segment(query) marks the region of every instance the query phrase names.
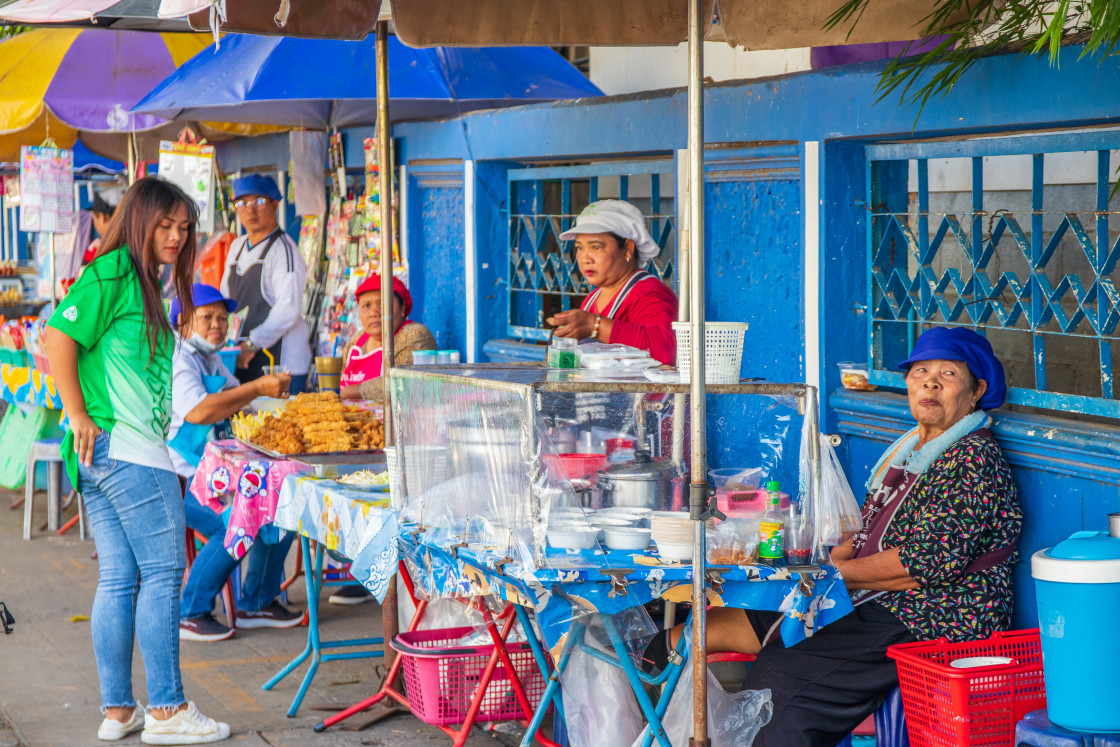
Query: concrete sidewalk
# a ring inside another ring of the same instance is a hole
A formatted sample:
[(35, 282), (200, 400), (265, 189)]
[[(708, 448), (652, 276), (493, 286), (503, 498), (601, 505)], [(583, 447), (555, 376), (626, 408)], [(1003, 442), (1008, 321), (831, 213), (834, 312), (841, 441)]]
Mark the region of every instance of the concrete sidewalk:
[[(23, 508), (9, 512), (8, 506), (23, 493), (0, 490), (0, 597), (17, 621), (12, 635), (0, 635), (0, 747), (66, 747), (103, 744), (95, 736), (100, 719), (98, 682), (88, 619), (97, 581), (97, 561), (90, 558), (95, 543), (79, 541), (77, 526), (62, 537), (37, 529), (46, 522), (45, 495), (37, 496), (33, 537), (29, 543), (21, 539)], [(322, 708), (340, 709), (371, 695), (381, 678), (375, 670), (381, 659), (323, 663), (295, 718), (285, 716), (307, 664), (266, 693), (260, 686), (306, 645), (306, 627), (286, 630), (240, 630), (233, 639), (215, 643), (181, 642), (181, 667), (186, 695), (204, 714), (230, 724), (234, 735), (225, 744), (283, 747), (376, 745), (451, 745), (451, 739), (408, 714), (394, 716), (357, 733), (336, 727), (323, 734), (313, 733), (312, 726), (331, 714)], [(326, 603), (320, 604), (322, 636), (326, 640), (380, 635), (380, 608), (372, 603), (346, 608)], [(519, 744), (519, 736), (476, 729), (467, 743), (471, 746)], [(133, 689), (140, 703), (147, 703), (142, 661), (137, 648), (134, 658)], [(299, 581), (290, 588), (290, 605), (305, 607), (305, 587)], [(120, 744), (141, 744), (138, 732)]]

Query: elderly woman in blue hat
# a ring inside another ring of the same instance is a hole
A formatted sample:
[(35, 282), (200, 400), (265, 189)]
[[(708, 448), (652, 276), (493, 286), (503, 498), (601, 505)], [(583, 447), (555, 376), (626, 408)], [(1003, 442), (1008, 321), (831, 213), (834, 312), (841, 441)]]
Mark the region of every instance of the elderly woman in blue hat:
[[(863, 506), (861, 531), (830, 553), (850, 592), (856, 609), (788, 649), (775, 633), (781, 613), (721, 608), (711, 610), (707, 632), (708, 649), (758, 654), (744, 688), (772, 690), (774, 715), (755, 740), (756, 747), (833, 747), (879, 706), (898, 681), (895, 664), (885, 655), (889, 645), (945, 637), (952, 641), (979, 639), (1009, 627), (1012, 608), (1011, 568), (1023, 520), (1009, 466), (992, 434), (990, 410), (1003, 404), (1006, 392), (1004, 371), (987, 340), (965, 328), (931, 328), (919, 338), (909, 358), (902, 362), (910, 407), (917, 424), (892, 444), (872, 469)], [(680, 634), (675, 628), (670, 636), (658, 635), (646, 650), (649, 668), (662, 667)]]
[(246, 234), (234, 240), (230, 247), (220, 286), (223, 295), (235, 299), (239, 307), (248, 311), (241, 332), (243, 339), (234, 374), (244, 383), (260, 378), (269, 362), (263, 351), (268, 350), (275, 362), (291, 374), (291, 392), (301, 392), (310, 369), (311, 357), (308, 326), (301, 315), (307, 274), (307, 268), (295, 242), (278, 225), (277, 212), (282, 196), (274, 179), (268, 175), (251, 174), (234, 180), (233, 199), (238, 219)]
[[(227, 336), (229, 314), (238, 307), (232, 299), (224, 297), (216, 287), (196, 282), (192, 287), (193, 313), (183, 315), (178, 297), (171, 303), (170, 320), (176, 331), (172, 368), (172, 410), (167, 450), (177, 473), (186, 483), (193, 479), (207, 442), (214, 439), (216, 427), (258, 397), (287, 397), (290, 380), (288, 374), (266, 375), (242, 385), (230, 373), (217, 354)], [(243, 559), (234, 559), (221, 543), (226, 529), (221, 517), (187, 491), (184, 500), (186, 526), (211, 539), (197, 555), (184, 585), (180, 605), (179, 640), (218, 641), (231, 637), (235, 630), (218, 622), (211, 614), (218, 592)], [(283, 565), (294, 535), (289, 534), (276, 543), (254, 542), (247, 554), (248, 567), (238, 600), (237, 625), (244, 628), (288, 628), (301, 623), (303, 612), (291, 612), (277, 601), (284, 572)]]

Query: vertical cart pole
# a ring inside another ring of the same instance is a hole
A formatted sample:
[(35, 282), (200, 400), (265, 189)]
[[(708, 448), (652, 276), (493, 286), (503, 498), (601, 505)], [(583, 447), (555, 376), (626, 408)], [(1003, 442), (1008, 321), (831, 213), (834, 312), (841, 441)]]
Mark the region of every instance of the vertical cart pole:
[[(379, 20), (376, 25), (376, 87), (377, 109), (378, 171), (380, 198), (380, 271), (381, 277), (383, 376), (384, 386), (384, 441), (386, 446), (392, 446), (395, 442), (390, 395), (388, 383), (394, 356), (393, 335), (395, 331), (392, 318), (393, 304), (393, 236), (391, 138), (389, 119), (388, 45), (388, 21)], [(382, 607), (384, 658), (387, 667), (391, 667), (396, 655), (389, 643), (399, 630), (395, 576), (390, 582)]]
[(688, 118), (690, 286), (689, 291), (690, 317), (690, 373), (691, 454), (690, 515), (693, 522), (693, 558), (692, 605), (693, 729), (690, 744), (695, 747), (711, 747), (707, 733), (705, 567), (706, 562), (705, 517), (708, 501), (706, 438), (704, 314), (704, 220), (703, 129), (703, 45), (702, 28), (703, 0), (689, 0), (688, 40), (689, 73), (687, 94)]

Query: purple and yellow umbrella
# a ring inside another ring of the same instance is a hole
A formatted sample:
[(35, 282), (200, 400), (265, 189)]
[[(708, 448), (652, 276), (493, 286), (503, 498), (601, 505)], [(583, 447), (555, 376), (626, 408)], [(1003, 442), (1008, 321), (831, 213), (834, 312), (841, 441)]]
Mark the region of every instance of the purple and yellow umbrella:
[[(174, 139), (183, 126), (156, 116), (130, 113), (130, 109), (157, 84), (213, 41), (209, 34), (169, 33), (98, 29), (32, 29), (0, 42), (0, 161), (17, 161), (20, 145), (38, 145), (49, 137), (60, 147), (72, 147), (78, 138), (93, 152), (119, 160), (126, 160), (129, 134), (134, 134), (141, 156), (152, 161), (160, 139)], [(224, 125), (198, 128), (204, 136), (251, 134), (247, 129)]]

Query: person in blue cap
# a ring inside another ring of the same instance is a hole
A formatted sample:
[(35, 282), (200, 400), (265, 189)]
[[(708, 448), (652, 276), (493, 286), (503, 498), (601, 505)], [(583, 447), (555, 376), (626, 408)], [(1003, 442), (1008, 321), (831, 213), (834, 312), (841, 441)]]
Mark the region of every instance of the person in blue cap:
[(244, 338), (234, 374), (240, 381), (247, 382), (259, 378), (269, 364), (269, 358), (261, 351), (269, 350), (276, 364), (286, 369), (292, 376), (292, 393), (303, 391), (311, 363), (308, 325), (301, 316), (307, 275), (306, 265), (294, 241), (278, 225), (277, 212), (282, 196), (273, 177), (260, 174), (251, 174), (234, 180), (233, 199), (238, 219), (246, 234), (234, 240), (229, 249), (220, 287), (222, 294), (236, 300), (239, 307), (248, 311), (240, 334)]
[[(228, 335), (229, 315), (238, 305), (211, 285), (196, 283), (192, 287), (193, 314), (184, 319), (178, 299), (173, 300), (169, 318), (176, 332), (172, 366), (172, 411), (167, 450), (177, 473), (188, 484), (194, 475), (208, 441), (215, 437), (215, 427), (259, 397), (288, 397), (289, 374), (265, 375), (243, 385), (229, 373), (218, 354)], [(216, 641), (232, 637), (233, 629), (217, 621), (212, 615), (216, 595), (239, 564), (224, 548), (225, 525), (220, 515), (200, 503), (188, 489), (183, 500), (187, 526), (211, 540), (202, 548), (191, 567), (180, 599), (179, 640)], [(294, 535), (289, 534), (276, 543), (254, 542), (247, 554), (248, 566), (238, 602), (237, 625), (244, 628), (290, 628), (300, 623), (304, 614), (288, 610), (277, 601), (284, 573), (283, 565)]]
[[(1022, 523), (1017, 490), (1007, 462), (992, 435), (990, 410), (1002, 406), (1007, 391), (1003, 368), (988, 341), (967, 328), (931, 328), (919, 337), (910, 356), (902, 362), (910, 409), (917, 423), (890, 446), (870, 472), (860, 531), (830, 552), (832, 561), (844, 579), (856, 608), (795, 645), (786, 647), (777, 633), (784, 616), (778, 612), (716, 608), (709, 612), (707, 635), (708, 650), (758, 654), (743, 688), (772, 690), (773, 715), (754, 740), (755, 747), (834, 747), (879, 706), (898, 681), (897, 668), (886, 652), (890, 645), (944, 637), (952, 641), (983, 639), (1010, 626), (1012, 607), (1011, 571)], [(645, 652), (647, 669), (663, 668), (680, 639), (680, 627), (654, 637)]]

